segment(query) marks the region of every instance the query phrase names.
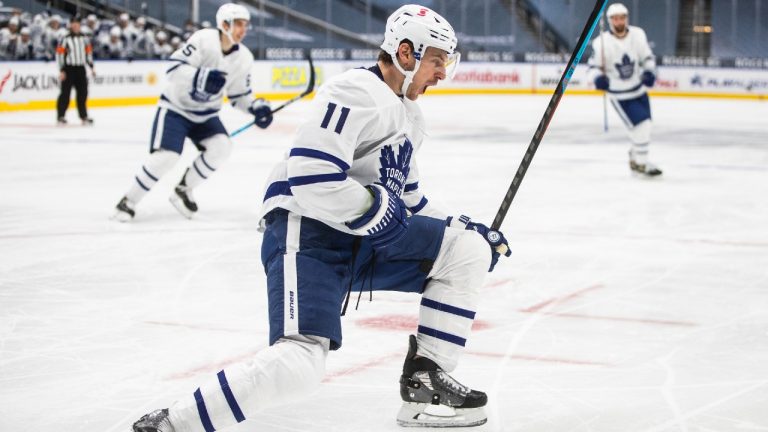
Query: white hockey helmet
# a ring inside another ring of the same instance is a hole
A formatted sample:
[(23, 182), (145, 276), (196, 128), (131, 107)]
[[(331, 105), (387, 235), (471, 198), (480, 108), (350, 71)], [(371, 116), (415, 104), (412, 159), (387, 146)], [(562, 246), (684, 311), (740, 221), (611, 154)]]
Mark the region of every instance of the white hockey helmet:
[[(232, 3), (226, 3), (217, 10), (216, 17), (216, 27), (223, 33), (234, 43), (231, 33), (233, 26), (235, 20), (242, 19), (250, 22), (250, 13), (244, 6)], [(229, 28), (228, 30), (224, 28), (224, 23), (227, 23)]]
[[(457, 38), (453, 28), (447, 20), (432, 10), (419, 5), (409, 4), (401, 7), (392, 14), (387, 20), (384, 39), (380, 49), (390, 54), (397, 69), (406, 76), (401, 90), (404, 95), (413, 78), (414, 73), (418, 70), (421, 58), (429, 46), (446, 51), (449, 57), (446, 67), (446, 74), (449, 80), (454, 75), (460, 59), (460, 53), (456, 52)], [(413, 71), (406, 71), (402, 68), (397, 60), (397, 53), (399, 45), (406, 39), (413, 44), (416, 65)]]
[(606, 13), (606, 17), (610, 18), (616, 15), (624, 15), (628, 16), (629, 12), (625, 5), (621, 3), (613, 3), (607, 8)]

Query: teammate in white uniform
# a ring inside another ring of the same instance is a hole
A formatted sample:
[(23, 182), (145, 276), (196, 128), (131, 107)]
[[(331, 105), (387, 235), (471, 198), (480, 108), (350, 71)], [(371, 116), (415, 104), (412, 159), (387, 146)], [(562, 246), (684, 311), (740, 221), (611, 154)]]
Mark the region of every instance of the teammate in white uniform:
[(648, 160), (651, 126), (651, 112), (647, 89), (653, 87), (656, 79), (655, 71), (656, 67), (655, 57), (648, 43), (645, 32), (639, 27), (628, 25), (628, 10), (622, 3), (614, 3), (609, 6), (606, 12), (610, 30), (603, 33), (592, 41), (593, 52), (589, 62), (589, 74), (597, 89), (607, 91), (612, 104), (627, 128), (631, 143), (630, 158), (630, 168), (632, 172), (651, 177), (661, 175), (662, 171)]
[(191, 192), (215, 172), (230, 156), (232, 145), (228, 135), (218, 116), (225, 94), (235, 108), (255, 116), (255, 125), (265, 129), (272, 121), (272, 114), (268, 103), (262, 99), (253, 99), (250, 84), (250, 72), (254, 58), (247, 48), (240, 44), (247, 31), (251, 15), (245, 7), (234, 4), (224, 4), (216, 13), (217, 28), (197, 31), (169, 59), (176, 64), (168, 69), (168, 83), (161, 96), (150, 137), (150, 155), (136, 175), (129, 190), (116, 206), (115, 218), (122, 222), (130, 221), (135, 216), (135, 207), (151, 189), (178, 161), (186, 138), (190, 138), (201, 153), (192, 163), (170, 197), (171, 202), (184, 216), (191, 218), (198, 208)]
[[(415, 100), (429, 88), (449, 76), (459, 61), (454, 31), (446, 20), (428, 8), (407, 4), (390, 16), (378, 64), (368, 69), (352, 69), (326, 82), (317, 93), (311, 111), (282, 162), (273, 170), (264, 195), (262, 261), (267, 274), (270, 323), (270, 346), (256, 354), (250, 362), (227, 368), (168, 409), (151, 412), (133, 425), (136, 432), (177, 432), (221, 430), (268, 406), (291, 401), (313, 389), (323, 379), (326, 355), (342, 345), (340, 310), (344, 315), (352, 292), (389, 290), (422, 294), (417, 335), (411, 337), (399, 384), (403, 403), (397, 422), (405, 426), (473, 426), (485, 423), (486, 394), (457, 383), (448, 373), (454, 369), (469, 335), (485, 274), (493, 269), (500, 256), (497, 248), (508, 243), (502, 234), (465, 217), (450, 218), (430, 205), (419, 186), (415, 157), (424, 137), (424, 118)], [(431, 415), (425, 411), (435, 404), (455, 415)]]

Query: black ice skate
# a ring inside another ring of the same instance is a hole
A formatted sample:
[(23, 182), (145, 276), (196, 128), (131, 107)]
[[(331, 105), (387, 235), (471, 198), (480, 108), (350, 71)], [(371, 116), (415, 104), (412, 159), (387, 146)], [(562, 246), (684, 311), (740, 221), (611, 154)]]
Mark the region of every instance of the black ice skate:
[(445, 372), (433, 361), (424, 357), (416, 358), (417, 346), (416, 336), (411, 335), (409, 339), (409, 350), (404, 363), (403, 372), (400, 381), (400, 393), (404, 402), (397, 416), (397, 421), (400, 426), (411, 427), (459, 427), (478, 426), (486, 423), (487, 417), (483, 408), (487, 402), (487, 397), (485, 393), (472, 390), (458, 382)]
[(162, 410), (157, 410), (143, 416), (140, 419), (134, 423), (132, 428), (133, 432), (175, 432), (174, 428), (170, 422), (168, 409), (160, 409)]
[(189, 219), (191, 219), (197, 211), (198, 207), (192, 196), (191, 190), (184, 184), (180, 184), (175, 187), (174, 192), (169, 199), (176, 209), (183, 215)]
[(91, 118), (87, 117), (81, 119), (82, 125), (86, 126), (90, 126), (94, 124), (94, 120)]
[(633, 174), (650, 177), (661, 176), (662, 172), (659, 168), (654, 165), (650, 163), (641, 164), (635, 161), (632, 155), (632, 151), (630, 151), (630, 159), (629, 163), (630, 169)]
[(121, 222), (128, 222), (132, 220), (135, 216), (135, 212), (133, 208), (134, 205), (129, 201), (127, 197), (123, 197), (120, 201), (116, 206), (116, 210), (113, 218)]

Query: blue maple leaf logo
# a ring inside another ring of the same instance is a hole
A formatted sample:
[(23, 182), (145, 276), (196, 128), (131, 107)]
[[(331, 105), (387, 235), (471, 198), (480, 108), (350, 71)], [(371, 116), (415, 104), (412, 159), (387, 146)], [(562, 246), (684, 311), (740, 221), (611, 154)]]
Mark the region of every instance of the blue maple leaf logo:
[(635, 69), (635, 62), (631, 61), (629, 55), (625, 53), (622, 58), (622, 62), (614, 64), (622, 80), (626, 80), (632, 77), (634, 73)]
[(401, 196), (404, 190), (404, 186), (410, 170), (410, 163), (413, 150), (412, 142), (406, 138), (405, 142), (398, 146), (398, 151), (396, 156), (395, 154), (392, 145), (386, 145), (381, 150), (381, 154), (379, 159), (381, 167), (379, 170), (380, 174), (379, 182), (393, 194), (397, 196)]

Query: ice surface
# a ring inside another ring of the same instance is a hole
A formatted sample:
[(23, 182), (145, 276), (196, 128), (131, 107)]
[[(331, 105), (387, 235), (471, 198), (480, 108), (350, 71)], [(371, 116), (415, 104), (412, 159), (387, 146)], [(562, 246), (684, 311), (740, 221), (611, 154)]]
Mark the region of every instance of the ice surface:
[[(627, 161), (628, 144), (618, 118), (611, 112), (609, 133), (603, 133), (601, 98), (565, 95), (503, 226), (514, 254), (487, 277), (476, 327), (456, 375), (462, 382), (489, 393), (489, 422), (478, 431), (768, 431), (768, 102), (653, 98), (655, 123), (650, 158), (665, 171), (661, 179), (647, 180), (630, 177)], [(201, 209), (196, 220), (185, 220), (166, 200), (186, 164), (165, 177), (138, 208), (135, 222), (123, 225), (107, 219), (145, 157), (154, 107), (94, 109), (95, 127), (54, 127), (54, 112), (1, 113), (0, 123), (0, 432), (127, 431), (136, 418), (196, 389), (202, 378), (249, 356), (267, 343), (266, 295), (256, 218), (267, 172), (286, 150), (307, 106), (302, 102), (280, 113), (267, 131), (252, 129), (236, 138), (232, 160), (195, 193)], [(409, 332), (415, 330), (418, 297), (377, 292), (343, 317), (345, 347), (329, 356), (326, 381), (311, 398), (258, 415), (236, 427), (234, 431), (395, 431), (399, 405), (398, 380)], [(549, 99), (545, 96), (432, 96), (422, 100), (430, 135), (418, 156), (423, 188), (434, 205), (490, 223)], [(225, 107), (222, 120), (232, 130), (250, 119)], [(195, 153), (188, 147), (183, 160), (190, 162)]]

